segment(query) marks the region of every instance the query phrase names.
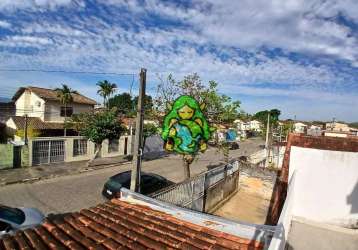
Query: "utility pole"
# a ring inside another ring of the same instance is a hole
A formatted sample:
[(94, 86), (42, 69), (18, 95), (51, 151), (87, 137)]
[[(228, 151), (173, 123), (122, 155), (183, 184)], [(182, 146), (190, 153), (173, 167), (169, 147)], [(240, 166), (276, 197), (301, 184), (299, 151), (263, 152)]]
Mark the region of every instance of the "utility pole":
[(266, 139), (265, 143), (266, 155), (265, 167), (267, 167), (269, 162), (269, 137), (270, 121), (270, 112), (268, 112), (267, 126), (266, 131)]
[(141, 164), (143, 149), (143, 132), (144, 110), (144, 100), (145, 96), (146, 78), (146, 69), (142, 68), (140, 74), (140, 84), (137, 109), (136, 125), (135, 136), (133, 156), (133, 163), (131, 175), (131, 181), (130, 190), (136, 192), (140, 192), (140, 184)]
[(24, 141), (25, 145), (28, 145), (28, 116), (29, 115), (25, 114), (25, 120), (24, 135)]

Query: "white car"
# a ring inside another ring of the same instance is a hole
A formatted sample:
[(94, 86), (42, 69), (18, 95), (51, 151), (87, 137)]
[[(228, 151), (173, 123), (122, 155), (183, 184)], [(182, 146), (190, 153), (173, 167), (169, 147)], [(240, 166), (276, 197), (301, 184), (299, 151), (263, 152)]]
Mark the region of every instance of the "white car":
[(18, 208), (14, 208), (0, 205), (0, 237), (6, 234), (10, 234), (15, 232), (15, 231), (33, 227), (42, 223), (45, 217), (44, 214), (37, 209), (33, 208), (23, 208), (25, 207)]

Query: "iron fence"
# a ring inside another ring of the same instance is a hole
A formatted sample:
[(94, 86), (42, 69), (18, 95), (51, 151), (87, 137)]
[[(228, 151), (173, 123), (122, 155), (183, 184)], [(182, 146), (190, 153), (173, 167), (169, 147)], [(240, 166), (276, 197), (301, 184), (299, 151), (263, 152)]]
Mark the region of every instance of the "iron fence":
[(110, 139), (108, 142), (108, 153), (118, 152), (119, 150), (119, 139)]
[(74, 139), (73, 146), (73, 156), (87, 155), (87, 139)]
[(230, 195), (237, 191), (239, 166), (238, 160), (226, 165), (219, 166), (198, 175), (183, 182), (176, 184), (158, 192), (151, 194), (150, 197), (166, 202), (182, 207), (202, 212), (207, 212), (212, 210)]
[(48, 163), (63, 162), (65, 159), (65, 151), (64, 140), (39, 140), (37, 141), (33, 141), (33, 145), (32, 156), (33, 165), (39, 165)]

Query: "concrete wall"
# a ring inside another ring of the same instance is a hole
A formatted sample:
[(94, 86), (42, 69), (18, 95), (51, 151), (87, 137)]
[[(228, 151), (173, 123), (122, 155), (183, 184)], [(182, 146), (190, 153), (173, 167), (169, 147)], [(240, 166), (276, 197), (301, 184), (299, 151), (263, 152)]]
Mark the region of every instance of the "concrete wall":
[(325, 131), (324, 134), (326, 136), (335, 137), (339, 137), (344, 138), (348, 137), (348, 134), (339, 132), (336, 132), (332, 131), (334, 132)]
[(41, 98), (32, 92), (31, 92), (27, 90), (23, 92), (23, 93), (16, 101), (15, 103), (16, 107), (16, 116), (22, 116), (26, 114), (31, 117), (38, 117), (42, 119), (43, 121), (45, 114), (45, 101)]
[[(44, 118), (45, 120), (43, 121), (52, 122), (64, 122), (65, 118), (60, 116), (61, 112), (61, 107), (65, 106), (59, 102), (49, 101), (47, 101), (45, 105), (46, 109), (46, 114)], [(73, 114), (77, 114), (89, 112), (93, 111), (93, 105), (81, 104), (75, 103), (71, 103), (66, 106), (68, 107), (72, 107), (73, 109)]]
[(13, 145), (9, 144), (0, 144), (0, 169), (11, 168), (13, 167)]
[[(60, 140), (64, 140), (65, 155), (64, 159), (65, 162), (82, 161), (91, 159), (94, 155), (95, 151), (95, 144), (88, 140), (87, 143), (87, 153), (82, 155), (75, 156), (73, 153), (74, 140), (79, 139), (85, 139), (84, 137), (76, 136), (71, 137), (41, 137), (33, 138), (29, 139), (28, 153), (27, 158), (30, 166), (34, 165), (33, 164), (33, 158), (32, 160), (33, 152), (33, 141)], [(119, 141), (119, 149), (117, 152), (113, 152), (109, 153), (108, 150), (108, 140), (103, 141), (102, 145), (102, 149), (100, 153), (100, 157), (113, 157), (118, 156), (125, 155), (125, 142), (127, 137), (127, 151), (126, 155), (132, 154), (132, 136), (123, 136), (118, 139)]]
[(295, 196), (293, 210), (294, 215), (317, 221), (333, 222), (336, 221), (348, 221), (355, 218), (358, 219), (358, 152), (353, 152), (335, 151), (307, 148), (292, 146), (291, 149), (289, 166), (289, 180), (295, 170), (296, 174), (295, 187)]

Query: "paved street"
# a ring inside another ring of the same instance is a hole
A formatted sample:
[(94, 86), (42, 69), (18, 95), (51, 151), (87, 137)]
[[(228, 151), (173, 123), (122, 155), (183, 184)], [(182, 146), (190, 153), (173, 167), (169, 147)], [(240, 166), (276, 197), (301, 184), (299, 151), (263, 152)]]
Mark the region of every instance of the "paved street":
[[(69, 176), (65, 176), (31, 183), (7, 185), (0, 188), (0, 204), (15, 206), (35, 207), (46, 213), (58, 213), (75, 211), (87, 207), (95, 205), (103, 201), (101, 194), (102, 187), (106, 180), (111, 176), (115, 174), (129, 169), (131, 167), (130, 163), (118, 166)], [(143, 171), (156, 173), (176, 182), (183, 180), (183, 171), (181, 157), (175, 155), (159, 159), (143, 162)], [(205, 154), (201, 155), (193, 163), (191, 167), (192, 174), (195, 175), (206, 170), (206, 166), (217, 163), (223, 160), (222, 154), (217, 152), (216, 148), (210, 148)], [(261, 139), (256, 138), (244, 141), (240, 145), (240, 149), (230, 151), (230, 157), (238, 157), (244, 155), (248, 155), (259, 150), (259, 145), (264, 144)]]

